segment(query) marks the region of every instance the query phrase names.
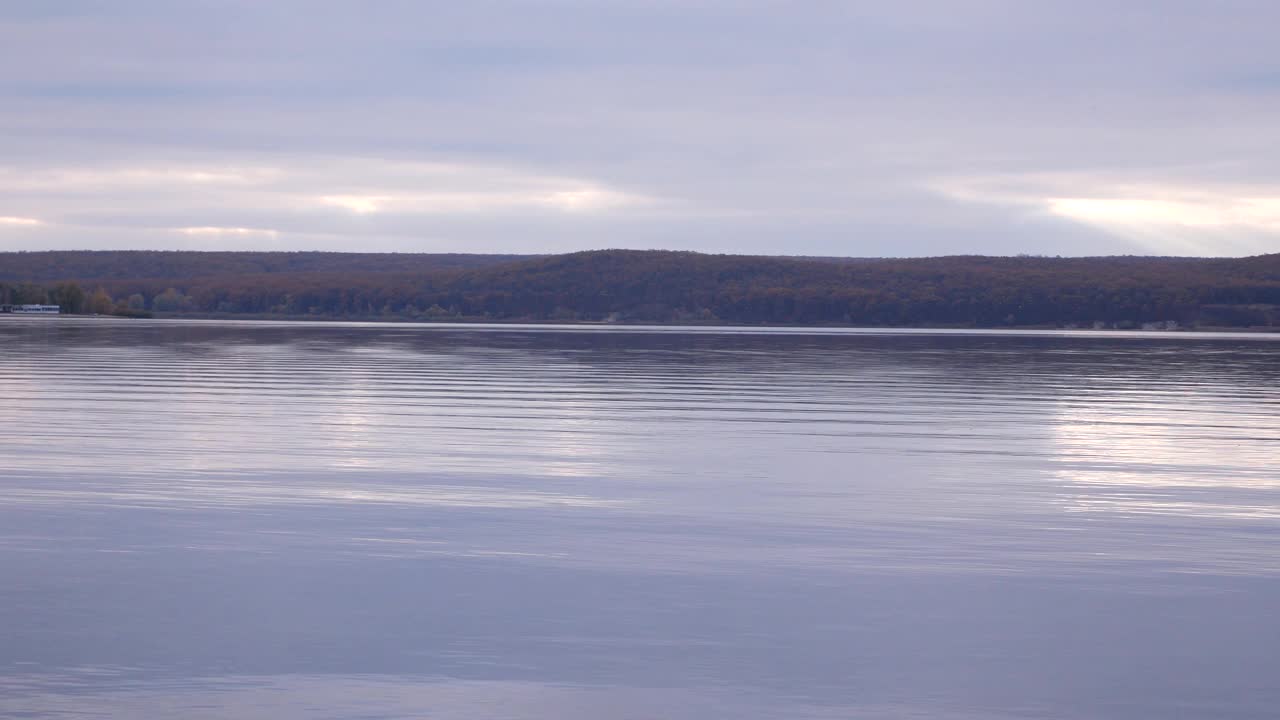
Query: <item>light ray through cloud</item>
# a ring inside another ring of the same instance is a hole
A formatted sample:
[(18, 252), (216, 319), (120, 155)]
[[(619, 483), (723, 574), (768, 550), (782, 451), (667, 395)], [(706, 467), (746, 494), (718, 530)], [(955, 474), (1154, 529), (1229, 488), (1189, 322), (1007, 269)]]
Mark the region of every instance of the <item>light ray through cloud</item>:
[(35, 218), (15, 216), (0, 216), (0, 225), (29, 227), (43, 225), (43, 222)]
[(1148, 252), (1179, 252), (1192, 255), (1230, 255), (1264, 253), (1280, 246), (1280, 186), (1248, 187), (1227, 185), (1147, 184), (1127, 182), (1105, 177), (1037, 175), (1022, 177), (961, 178), (935, 183), (937, 191), (958, 201), (1008, 207), (1012, 212), (1046, 215), (1092, 227), (1111, 236), (1131, 241)]

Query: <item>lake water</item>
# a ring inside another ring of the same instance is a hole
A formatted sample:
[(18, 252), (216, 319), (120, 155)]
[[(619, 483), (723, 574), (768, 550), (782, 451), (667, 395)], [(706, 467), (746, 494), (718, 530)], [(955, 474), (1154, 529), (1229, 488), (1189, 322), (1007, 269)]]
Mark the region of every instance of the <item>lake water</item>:
[(1276, 336), (771, 331), (135, 321), (8, 318), (0, 328), (0, 718), (567, 718), (1274, 718), (1280, 707), (1280, 341)]

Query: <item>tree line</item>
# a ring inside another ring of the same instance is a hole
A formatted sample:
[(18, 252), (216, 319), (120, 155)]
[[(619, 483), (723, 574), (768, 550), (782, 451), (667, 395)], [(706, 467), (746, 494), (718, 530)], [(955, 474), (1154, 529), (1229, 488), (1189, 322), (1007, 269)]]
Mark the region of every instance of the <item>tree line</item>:
[[(0, 302), (48, 302), (61, 304), (66, 312), (181, 315), (238, 315), (364, 319), (822, 324), (981, 327), (1020, 326), (1081, 326), (1134, 327), (1149, 323), (1192, 325), (1280, 327), (1280, 254), (1234, 259), (1135, 257), (1070, 258), (965, 256), (903, 259), (794, 258), (700, 254), (690, 252), (605, 250), (546, 256), (351, 255), (349, 268), (339, 253), (220, 253), (201, 271), (202, 253), (60, 253), (57, 258), (31, 258), (42, 253), (0, 253)], [(311, 256), (287, 263), (278, 256)], [(61, 275), (49, 277), (53, 265)]]

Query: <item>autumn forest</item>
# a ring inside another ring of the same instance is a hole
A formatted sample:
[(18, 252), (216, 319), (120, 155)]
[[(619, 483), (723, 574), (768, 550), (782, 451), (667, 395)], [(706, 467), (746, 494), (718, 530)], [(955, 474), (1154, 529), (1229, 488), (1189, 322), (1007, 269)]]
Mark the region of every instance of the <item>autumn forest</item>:
[(669, 251), (604, 250), (545, 256), (289, 252), (71, 251), (0, 253), (0, 304), (57, 303), (67, 312), (133, 316), (496, 321), (783, 324), (962, 327), (1220, 327), (1280, 329), (1280, 254), (1228, 259), (1123, 256), (1086, 258), (965, 256), (903, 259), (812, 258), (717, 255)]

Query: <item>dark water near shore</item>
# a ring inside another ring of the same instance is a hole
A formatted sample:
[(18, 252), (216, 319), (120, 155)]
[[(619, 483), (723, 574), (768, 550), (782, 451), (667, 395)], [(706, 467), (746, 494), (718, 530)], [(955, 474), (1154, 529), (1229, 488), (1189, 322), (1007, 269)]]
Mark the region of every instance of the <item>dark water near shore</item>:
[(76, 320), (0, 320), (0, 717), (9, 718), (1118, 718), (1275, 718), (1280, 701), (1280, 342), (1271, 337), (1051, 334), (734, 332)]

